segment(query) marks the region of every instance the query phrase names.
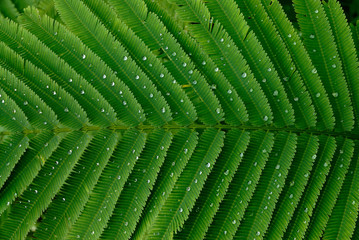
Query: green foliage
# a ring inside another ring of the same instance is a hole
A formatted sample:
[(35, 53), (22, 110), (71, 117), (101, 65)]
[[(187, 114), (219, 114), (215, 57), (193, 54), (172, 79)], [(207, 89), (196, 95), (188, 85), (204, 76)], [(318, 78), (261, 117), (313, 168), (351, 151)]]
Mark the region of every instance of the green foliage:
[[(49, 1), (23, 0), (2, 0), (0, 7), (0, 240), (35, 239), (320, 239), (358, 239), (359, 182), (359, 23), (349, 25), (339, 1), (294, 0), (282, 7), (279, 0), (53, 0)], [(287, 17), (286, 12), (296, 12), (296, 19)]]

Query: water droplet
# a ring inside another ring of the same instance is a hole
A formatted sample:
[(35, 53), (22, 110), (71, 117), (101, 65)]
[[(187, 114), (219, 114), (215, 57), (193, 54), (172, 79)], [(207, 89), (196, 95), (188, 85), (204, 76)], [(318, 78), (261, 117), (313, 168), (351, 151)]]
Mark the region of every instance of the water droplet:
[(86, 55), (84, 53), (82, 56), (82, 59), (85, 59), (86, 57)]
[(312, 69), (312, 73), (315, 74), (317, 73), (317, 71), (314, 67), (314, 69)]
[(215, 72), (218, 72), (219, 70), (218, 66), (217, 68), (214, 69)]
[(316, 159), (317, 155), (315, 153), (312, 157), (313, 160)]
[(229, 94), (233, 93), (232, 92), (232, 90), (230, 89), (226, 92)]
[(336, 68), (336, 64), (334, 64), (333, 63), (332, 68)]
[(278, 165), (280, 164), (276, 165), (275, 169), (278, 169), (276, 170), (280, 169), (280, 165)]
[(68, 153), (68, 155), (71, 155), (72, 154), (72, 150), (69, 150)]
[(290, 34), (288, 34), (288, 36), (290, 39), (292, 35)]
[(124, 56), (123, 60), (125, 61), (129, 58), (127, 56)]
[(268, 68), (267, 71), (269, 72), (273, 69), (270, 68)]
[(317, 98), (321, 96), (320, 95), (322, 94), (318, 93), (316, 95)]
[(332, 93), (332, 96), (336, 98), (337, 96), (338, 98), (338, 94), (339, 93), (336, 92)]
[(208, 168), (212, 165), (209, 163), (207, 163), (206, 166)]
[(123, 105), (127, 105), (127, 102), (125, 101), (123, 101)]
[(312, 39), (316, 38), (315, 37), (315, 35), (311, 34), (309, 37)]
[(242, 75), (242, 78), (246, 78), (247, 74), (245, 71)]
[(147, 57), (145, 56), (141, 59), (144, 61), (148, 60), (147, 59)]
[(83, 89), (81, 92), (82, 95), (86, 93), (85, 92)]
[(228, 169), (224, 172), (224, 176), (225, 174), (226, 176), (229, 174), (229, 170)]
[(264, 116), (263, 120), (266, 121), (268, 121), (268, 116)]
[(135, 78), (137, 80), (140, 78), (139, 75), (136, 75)]
[(160, 75), (160, 78), (163, 78), (164, 76), (164, 74), (162, 72)]
[(185, 67), (187, 66), (187, 63), (183, 63), (182, 66)]
[(203, 60), (202, 65), (206, 65), (206, 61), (204, 61)]
[(189, 191), (192, 189), (189, 187), (187, 187), (186, 190)]
[(273, 92), (273, 96), (278, 96), (278, 91), (276, 90)]
[(319, 11), (317, 9), (313, 12), (318, 13)]
[(217, 115), (218, 114), (220, 114), (220, 109), (218, 107), (216, 110)]

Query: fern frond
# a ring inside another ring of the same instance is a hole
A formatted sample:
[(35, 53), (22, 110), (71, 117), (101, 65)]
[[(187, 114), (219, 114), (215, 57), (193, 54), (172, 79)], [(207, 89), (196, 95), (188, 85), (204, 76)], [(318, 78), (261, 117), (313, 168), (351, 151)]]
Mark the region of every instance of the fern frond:
[(29, 144), (29, 139), (28, 137), (21, 134), (18, 134), (7, 140), (1, 143), (0, 148), (1, 149), (0, 156), (1, 161), (0, 164), (0, 187), (2, 187), (4, 183), (9, 176), (10, 174), (17, 162), (21, 157), (27, 148)]
[[(359, 192), (354, 186), (359, 182), (358, 153), (358, 148), (356, 148), (350, 165), (343, 184), (342, 188), (335, 206), (330, 217), (324, 233), (324, 238), (333, 239), (356, 239), (351, 237), (355, 228), (355, 224), (357, 220), (359, 207), (358, 203), (359, 199)], [(353, 143), (357, 146), (358, 140)]]
[(303, 134), (298, 137), (298, 147), (288, 174), (285, 185), (278, 199), (278, 203), (275, 208), (270, 225), (267, 232), (264, 237), (267, 238), (281, 239), (288, 224), (293, 215), (295, 209), (307, 184), (310, 172), (314, 161), (317, 157), (317, 153), (319, 146), (318, 137), (311, 135)]
[[(196, 210), (191, 212), (188, 219), (185, 223), (182, 230), (178, 234), (178, 238), (187, 239), (203, 239), (206, 232), (219, 206), (225, 195), (229, 185), (242, 159), (241, 155), (245, 152), (250, 139), (249, 132), (242, 132), (238, 130), (232, 130), (227, 133), (226, 136), (223, 149), (211, 173), (208, 178), (194, 207), (192, 208)], [(216, 185), (216, 189), (212, 187)], [(212, 206), (208, 208), (211, 204)]]
[(323, 7), (319, 1), (309, 0), (302, 1), (294, 0), (294, 6), (297, 13), (298, 20), (303, 36), (305, 45), (315, 67), (316, 70), (323, 81), (324, 86), (328, 95), (335, 114), (336, 126), (336, 130), (345, 131), (349, 131), (353, 128), (354, 122), (353, 120), (354, 116), (351, 101), (349, 95), (348, 86), (343, 75), (342, 66), (333, 34), (329, 22), (325, 13)]
[[(153, 124), (159, 126), (164, 124), (172, 120), (170, 109), (162, 94), (158, 91), (154, 85), (142, 71), (138, 67), (132, 59), (128, 57), (128, 53), (119, 42), (117, 42), (114, 38), (82, 2), (69, 0), (56, 0), (55, 2), (62, 18), (65, 22), (70, 30), (74, 33), (95, 53), (102, 58), (105, 63), (114, 71), (116, 71), (119, 76), (131, 89), (134, 93), (144, 109), (148, 120)], [(128, 103), (124, 102), (124, 105), (131, 104), (135, 104), (130, 102)], [(106, 78), (105, 74), (102, 78)]]
[[(0, 18), (1, 29), (0, 27), (0, 40), (4, 42), (9, 47), (21, 56), (43, 70), (51, 78), (62, 85), (81, 105), (86, 112), (92, 123), (101, 126), (107, 126), (117, 122), (115, 113), (113, 109), (100, 93), (78, 74), (66, 63), (62, 60), (35, 37), (26, 30), (17, 24)], [(49, 89), (47, 90), (52, 93), (58, 89)], [(101, 112), (103, 108), (105, 111)]]
[[(116, 15), (115, 11), (102, 1), (91, 1), (83, 1), (90, 9), (101, 21), (106, 27), (124, 46), (133, 60), (156, 85), (158, 89), (165, 98), (172, 110), (174, 121), (181, 125), (187, 125), (194, 122), (197, 118), (197, 114), (192, 103), (176, 80), (161, 62), (157, 55), (151, 52), (140, 38), (137, 37), (132, 30), (127, 27)], [(106, 21), (110, 18), (111, 22)], [(163, 76), (162, 78), (158, 78), (158, 76)]]
[(4, 0), (1, 2), (2, 6), (0, 12), (0, 14), (4, 17), (6, 17), (13, 20), (17, 20), (16, 19), (20, 13), (14, 4), (11, 0)]
[[(29, 122), (33, 128), (42, 129), (52, 129), (56, 127), (59, 123), (55, 114), (49, 106), (36, 95), (33, 91), (17, 78), (12, 74), (8, 71), (0, 67), (0, 78), (4, 79), (0, 82), (0, 86), (15, 102), (22, 110), (27, 117)], [(30, 98), (27, 96), (31, 96)]]
[(63, 183), (73, 167), (85, 149), (89, 141), (89, 136), (81, 132), (72, 132), (67, 135), (65, 139), (61, 142), (59, 146), (42, 168), (37, 176), (15, 204), (12, 204), (11, 215), (3, 224), (0, 228), (0, 232), (5, 233), (0, 236), (0, 239), (20, 239), (24, 238), (32, 226), (49, 204)]
[(352, 140), (339, 138), (338, 141), (336, 152), (333, 158), (333, 163), (331, 167), (330, 171), (328, 175), (328, 180), (325, 184), (322, 190), (317, 202), (316, 207), (313, 212), (311, 220), (305, 235), (304, 237), (309, 239), (314, 238), (319, 238), (322, 236), (337, 199), (350, 163), (350, 159), (352, 158), (354, 149), (354, 144)]
[[(249, 25), (253, 30), (267, 53), (285, 86), (291, 101), (296, 111), (295, 112), (300, 114), (296, 119), (298, 128), (304, 128), (313, 126), (316, 122), (316, 113), (313, 108), (312, 101), (308, 93), (306, 87), (293, 62), (294, 62), (288, 50), (293, 46), (297, 48), (297, 42), (291, 43), (292, 46), (285, 46), (283, 41), (284, 37), (278, 35), (271, 18), (270, 19), (260, 1), (255, 0), (253, 5), (243, 1), (236, 1), (240, 7)], [(275, 5), (278, 5), (278, 2), (274, 1), (271, 10), (275, 9)], [(282, 21), (279, 15), (275, 15), (276, 21)], [(301, 120), (302, 114), (310, 116), (305, 116), (305, 120)], [(324, 120), (327, 125), (331, 118)], [(322, 120), (323, 119), (318, 119), (320, 125)], [(307, 66), (305, 66), (306, 70), (309, 71)], [(296, 51), (302, 54), (302, 51)]]
[(135, 166), (136, 169), (130, 175), (118, 200), (117, 201), (115, 209), (110, 219), (107, 227), (102, 234), (102, 239), (129, 239), (134, 230), (145, 205), (147, 199), (152, 189), (158, 173), (167, 153), (168, 148), (171, 142), (172, 137), (172, 133), (161, 130), (153, 132), (148, 136), (144, 150)]
[[(101, 59), (88, 49), (85, 46), (74, 34), (68, 31), (65, 27), (45, 16), (41, 18), (35, 9), (28, 9), (20, 18), (20, 22), (28, 29), (39, 38), (55, 53), (63, 58), (67, 62), (72, 65), (77, 72), (82, 74), (83, 77), (92, 83), (95, 88), (99, 91), (114, 108), (119, 119), (127, 125), (137, 125), (145, 120), (143, 110), (126, 85), (114, 75), (117, 75), (103, 63)], [(75, 52), (83, 53), (81, 54), (76, 54)], [(124, 105), (124, 101), (129, 103)]]
[(221, 25), (217, 22), (213, 22), (209, 12), (201, 2), (194, 0), (189, 0), (187, 1), (172, 1), (181, 6), (177, 11), (182, 21), (189, 23), (197, 23), (195, 24), (189, 24), (188, 27), (193, 37), (199, 42), (201, 47), (209, 54), (218, 67), (212, 70), (215, 71), (221, 71), (235, 88), (237, 92), (241, 93), (243, 101), (248, 107), (249, 117), (254, 117), (250, 124), (257, 125), (270, 124), (273, 119), (272, 112), (267, 99), (264, 94), (258, 82), (254, 80), (254, 77), (249, 68), (245, 59)]
[(293, 17), (288, 18), (279, 0), (64, 0), (0, 0), (0, 240), (47, 239), (164, 239), (359, 239), (359, 193), (357, 185), (359, 178), (359, 99), (358, 26), (348, 25), (339, 1), (293, 0), (294, 6), (290, 11), (297, 14), (298, 23)]
[[(26, 85), (32, 89), (28, 91), (30, 92), (34, 91), (40, 98), (44, 100), (49, 107), (55, 112), (61, 124), (74, 129), (79, 129), (88, 122), (87, 115), (75, 98), (74, 98), (60, 86), (42, 71), (34, 66), (31, 62), (25, 60), (8, 47), (2, 43), (0, 43), (0, 54), (5, 57), (0, 59), (2, 65), (6, 66), (7, 69)], [(32, 80), (34, 76), (42, 80), (40, 83), (36, 83)], [(20, 104), (25, 106), (30, 103), (26, 100)], [(38, 108), (38, 111), (45, 112)], [(49, 91), (50, 88), (53, 91)]]
[(310, 218), (321, 190), (325, 182), (331, 165), (331, 161), (333, 157), (334, 153), (336, 149), (336, 142), (334, 138), (330, 137), (323, 136), (319, 138), (319, 148), (316, 161), (314, 164), (307, 186), (308, 190), (304, 192), (292, 218), (284, 235), (284, 238), (296, 238), (300, 239), (304, 237), (305, 230), (306, 230), (310, 221)]
[(17, 196), (20, 196), (31, 183), (38, 173), (42, 167), (51, 155), (53, 151), (57, 148), (63, 136), (59, 135), (55, 135), (52, 133), (45, 132), (38, 135), (31, 139), (28, 148), (15, 167), (12, 173), (5, 183), (3, 188), (0, 191), (0, 193), (2, 200), (0, 203), (0, 214), (11, 205), (10, 204), (15, 200)]
[(169, 197), (179, 177), (183, 171), (192, 155), (193, 152), (198, 143), (197, 133), (186, 129), (180, 131), (173, 136), (173, 145), (172, 143), (169, 149), (164, 163), (162, 167), (155, 185), (150, 197), (146, 205), (137, 228), (132, 237), (135, 239), (143, 239), (149, 228), (151, 228), (167, 198)]
[(26, 116), (22, 110), (0, 87), (0, 107), (2, 114), (0, 114), (0, 121), (2, 125), (3, 126), (8, 130), (14, 132), (19, 132), (25, 129), (31, 129), (31, 126)]
[[(113, 212), (118, 198), (126, 181), (143, 149), (146, 138), (145, 134), (133, 130), (129, 130), (124, 133), (116, 148), (113, 153), (98, 182), (91, 193), (82, 213), (77, 220), (67, 236), (70, 239), (82, 237), (81, 233), (88, 234), (89, 237), (93, 236), (97, 230), (96, 236), (97, 235), (101, 234)], [(88, 232), (84, 231), (84, 228), (88, 229)]]
[[(214, 129), (208, 128), (201, 135), (197, 146), (190, 160), (179, 177), (172, 191), (166, 200), (153, 224), (147, 234), (146, 238), (153, 239), (169, 239), (173, 232), (177, 233), (184, 223), (193, 207), (195, 201), (198, 197), (208, 176), (212, 170), (223, 145), (224, 139), (224, 132)], [(169, 223), (163, 226), (163, 222)]]
[[(276, 52), (276, 47), (278, 42), (283, 42), (288, 51), (292, 57), (291, 58), (300, 77), (305, 85), (307, 90), (311, 97), (312, 102), (315, 108), (315, 112), (317, 117), (316, 127), (320, 129), (333, 129), (334, 125), (334, 121), (333, 110), (329, 102), (329, 99), (321, 80), (317, 74), (313, 73), (314, 67), (310, 58), (297, 31), (293, 26), (293, 25), (287, 18), (283, 10), (278, 1), (274, 1), (262, 0), (260, 5), (257, 7), (264, 8), (268, 16), (273, 24), (274, 25), (269, 24), (265, 26), (270, 28), (274, 31), (273, 27), (275, 27), (280, 38), (276, 37), (274, 41), (275, 45), (265, 45), (269, 51)], [(279, 57), (279, 61), (285, 61), (285, 59), (283, 60)], [(295, 74), (293, 79), (298, 79)]]
[[(113, 152), (119, 138), (117, 134), (108, 130), (104, 130), (98, 132), (94, 137), (77, 163), (63, 186), (57, 194), (55, 199), (51, 203), (42, 217), (43, 221), (41, 225), (37, 230), (35, 236), (40, 239), (50, 239), (57, 238), (64, 239), (68, 231), (76, 220), (88, 199), (91, 192)], [(93, 160), (90, 162), (87, 160), (89, 159)], [(72, 211), (66, 211), (68, 209)]]
[[(233, 238), (242, 219), (246, 208), (251, 199), (256, 186), (263, 169), (266, 164), (274, 143), (274, 137), (272, 133), (268, 133), (261, 131), (256, 131), (250, 135), (250, 141), (246, 151), (245, 152), (242, 160), (229, 186), (229, 189), (220, 205), (211, 225), (208, 230), (205, 237), (211, 239), (231, 239)], [(206, 207), (212, 207), (210, 202)]]
[(259, 237), (264, 235), (267, 229), (271, 219), (275, 205), (285, 184), (292, 161), (296, 151), (297, 136), (289, 133), (279, 133), (275, 138), (275, 142), (267, 164), (264, 169), (252, 198), (247, 208), (242, 221), (236, 233), (235, 238), (244, 239), (250, 239)]
[[(255, 78), (261, 86), (271, 106), (274, 113), (278, 113), (274, 117), (274, 124), (279, 127), (287, 126), (293, 124), (295, 120), (299, 122), (304, 120), (306, 128), (307, 126), (314, 125), (315, 121), (313, 115), (308, 114), (308, 111), (314, 112), (306, 107), (306, 114), (304, 114), (304, 110), (297, 107), (295, 112), (299, 114), (295, 119), (292, 105), (298, 105), (298, 102), (294, 102), (290, 103), (288, 99), (287, 92), (291, 95), (292, 91), (290, 88), (285, 90), (283, 85), (280, 81), (277, 71), (273, 67), (273, 65), (252, 31), (249, 31), (249, 27), (243, 17), (234, 1), (220, 1), (214, 0), (206, 2), (206, 5), (213, 17), (213, 18), (218, 19), (230, 36), (247, 61), (250, 68), (253, 72)], [(277, 101), (280, 96), (281, 100)], [(285, 111), (277, 111), (280, 109)]]
[[(357, 55), (355, 53), (355, 48), (354, 44), (349, 27), (345, 20), (345, 16), (340, 6), (339, 2), (334, 0), (330, 0), (328, 3), (323, 5), (330, 24), (337, 47), (339, 59), (341, 60), (344, 76), (348, 85), (354, 112), (355, 116), (355, 119), (359, 119), (359, 84), (357, 80), (359, 79), (359, 64)], [(354, 132), (359, 132), (358, 125), (359, 121), (356, 121), (357, 124), (354, 127)]]
[[(221, 105), (225, 107), (225, 113), (228, 113), (229, 120), (232, 124), (237, 125), (242, 122), (246, 122), (246, 109), (236, 93), (233, 94), (234, 103), (229, 103), (230, 97), (227, 92), (234, 89), (225, 81), (221, 83), (226, 90), (221, 87), (221, 91), (217, 95), (222, 101), (222, 105), (218, 100), (211, 90), (209, 85), (204, 78), (196, 69), (190, 57), (167, 31), (157, 16), (152, 13), (147, 13), (147, 9), (142, 1), (123, 1), (119, 2), (113, 1), (109, 1), (114, 7), (117, 12), (119, 17), (139, 35), (150, 49), (163, 52), (163, 57), (167, 60), (164, 64), (173, 76), (177, 76), (176, 80), (180, 83), (196, 107), (197, 112), (201, 120), (206, 124), (212, 125), (222, 120), (224, 114)], [(144, 5), (143, 14), (139, 15), (136, 6), (139, 4)], [(131, 19), (125, 17), (129, 13), (133, 13)], [(206, 63), (206, 59), (202, 59)]]

